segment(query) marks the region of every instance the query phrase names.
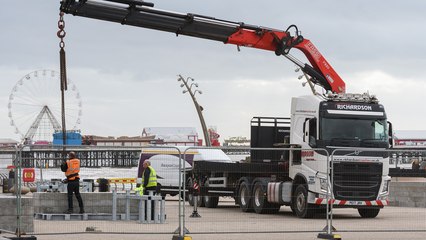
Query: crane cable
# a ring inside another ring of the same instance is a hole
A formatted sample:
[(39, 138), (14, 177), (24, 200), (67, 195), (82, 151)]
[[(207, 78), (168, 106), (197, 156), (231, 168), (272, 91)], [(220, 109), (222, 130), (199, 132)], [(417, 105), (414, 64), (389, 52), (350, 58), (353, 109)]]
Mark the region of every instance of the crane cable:
[(62, 157), (63, 161), (66, 161), (66, 133), (65, 110), (65, 92), (67, 89), (67, 83), (66, 64), (65, 45), (64, 38), (66, 34), (65, 29), (64, 31), (65, 26), (65, 22), (63, 18), (64, 14), (64, 12), (60, 12), (59, 15), (60, 17), (58, 23), (58, 27), (59, 29), (57, 33), (58, 38), (60, 38), (60, 44), (59, 42), (60, 50), (60, 79), (61, 101), (61, 108), (62, 130), (63, 150)]

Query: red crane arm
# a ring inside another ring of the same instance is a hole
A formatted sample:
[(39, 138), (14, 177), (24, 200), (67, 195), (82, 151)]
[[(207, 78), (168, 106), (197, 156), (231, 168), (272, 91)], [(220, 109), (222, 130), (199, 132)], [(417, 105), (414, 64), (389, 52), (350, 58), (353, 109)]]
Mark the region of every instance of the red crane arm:
[[(253, 30), (239, 29), (238, 31), (231, 35), (226, 43), (233, 44), (240, 46), (256, 48), (265, 50), (276, 51), (278, 47), (279, 49), (280, 39), (290, 38), (290, 42), (297, 42), (297, 37), (291, 37), (287, 32), (268, 30), (260, 33)], [(329, 85), (329, 89), (323, 86), (328, 90), (339, 93), (345, 92), (345, 84), (344, 82), (337, 73), (310, 40), (302, 39), (299, 43), (295, 43), (293, 47), (302, 51), (312, 65), (312, 67), (324, 77)], [(287, 53), (276, 53), (278, 55)], [(304, 70), (310, 75), (308, 70)], [(303, 68), (305, 66), (298, 66)]]
[[(321, 86), (326, 90), (338, 93), (345, 92), (345, 83), (312, 43), (298, 34), (297, 27), (292, 25), (285, 31), (278, 30), (235, 22), (194, 14), (184, 14), (157, 9), (153, 8), (154, 4), (136, 0), (62, 0), (60, 8), (61, 11), (75, 15), (140, 27), (175, 33), (177, 35), (184, 35), (218, 41), (239, 46), (251, 47), (265, 50), (274, 51), (276, 55), (283, 55), (301, 68), (303, 72), (310, 76), (313, 83)], [(288, 53), (293, 47), (302, 51), (309, 61), (311, 65), (302, 62)], [(293, 27), (296, 28), (296, 35), (292, 36), (288, 30)]]

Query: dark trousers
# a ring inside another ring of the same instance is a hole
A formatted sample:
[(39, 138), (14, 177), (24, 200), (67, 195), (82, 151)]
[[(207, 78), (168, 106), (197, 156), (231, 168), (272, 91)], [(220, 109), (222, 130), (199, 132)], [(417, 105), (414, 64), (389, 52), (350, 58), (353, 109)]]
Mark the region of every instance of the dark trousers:
[(67, 185), (68, 206), (68, 209), (72, 210), (73, 208), (73, 193), (75, 193), (76, 198), (77, 198), (80, 210), (84, 209), (83, 202), (80, 194), (79, 187), (79, 180), (75, 180), (73, 181), (69, 181)]

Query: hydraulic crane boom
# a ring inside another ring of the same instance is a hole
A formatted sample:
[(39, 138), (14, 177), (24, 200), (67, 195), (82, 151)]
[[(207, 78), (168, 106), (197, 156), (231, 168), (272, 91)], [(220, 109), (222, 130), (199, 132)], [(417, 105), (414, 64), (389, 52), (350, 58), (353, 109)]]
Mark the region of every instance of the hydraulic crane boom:
[[(326, 60), (313, 44), (308, 40), (299, 35), (297, 27), (293, 24), (284, 31), (251, 25), (240, 22), (235, 22), (189, 13), (185, 14), (167, 11), (153, 8), (154, 4), (137, 0), (62, 0), (60, 10), (64, 12), (79, 16), (120, 23), (124, 25), (129, 25), (174, 33), (177, 35), (184, 35), (218, 41), (228, 44), (274, 51), (277, 56), (283, 55), (302, 69), (305, 73), (311, 77), (311, 81), (327, 90), (338, 93), (345, 93), (345, 83)], [(299, 49), (307, 58), (311, 65), (301, 62), (288, 52), (293, 48)], [(296, 33), (292, 37), (290, 31), (293, 27)]]

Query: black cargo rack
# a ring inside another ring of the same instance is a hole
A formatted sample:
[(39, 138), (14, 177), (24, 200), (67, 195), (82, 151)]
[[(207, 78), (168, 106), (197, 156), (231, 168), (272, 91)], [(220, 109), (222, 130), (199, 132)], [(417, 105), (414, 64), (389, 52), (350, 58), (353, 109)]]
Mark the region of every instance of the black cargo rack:
[[(290, 133), (290, 118), (272, 117), (253, 117), (251, 121), (251, 137), (250, 144), (251, 148), (282, 148), (289, 147)], [(283, 152), (281, 151), (273, 151), (251, 150), (251, 162), (265, 162), (269, 161), (274, 162), (279, 161)]]

